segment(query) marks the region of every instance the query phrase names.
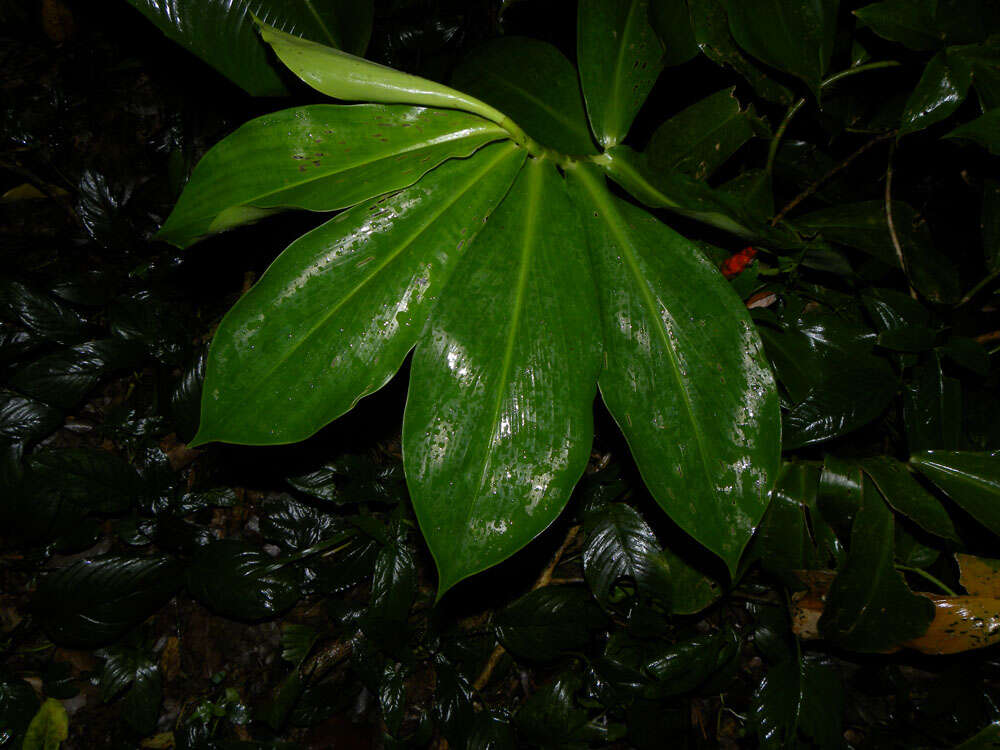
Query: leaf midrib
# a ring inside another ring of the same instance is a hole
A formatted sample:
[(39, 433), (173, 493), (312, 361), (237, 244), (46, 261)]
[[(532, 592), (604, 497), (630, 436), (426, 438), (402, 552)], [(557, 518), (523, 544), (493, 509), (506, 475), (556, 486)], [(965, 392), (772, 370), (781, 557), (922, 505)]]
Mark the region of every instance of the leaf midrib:
[(518, 94), (549, 115), (555, 120), (564, 124), (568, 129), (590, 141), (590, 133), (580, 122), (564, 114), (563, 110), (551, 107), (544, 100), (537, 97), (524, 88), (513, 83), (509, 80), (495, 73), (489, 69), (485, 74), (510, 90)]
[(616, 60), (612, 83), (612, 93), (607, 115), (603, 124), (604, 133), (602, 135), (608, 139), (606, 147), (616, 145), (620, 137), (618, 124), (622, 119), (622, 110), (620, 96), (620, 90), (623, 77), (622, 69), (624, 64), (625, 51), (629, 37), (635, 13), (639, 0), (632, 0), (629, 9), (619, 42), (618, 52)]
[(278, 369), (284, 366), (292, 356), (348, 302), (373, 281), (382, 271), (402, 254), (463, 196), (502, 160), (513, 152), (509, 149), (505, 149), (495, 158), (469, 178), (461, 189), (454, 192), (449, 201), (443, 203), (441, 209), (437, 211), (381, 262), (348, 293), (322, 315), (317, 323), (295, 342), (277, 362), (246, 392), (240, 401), (250, 401), (252, 396), (259, 392)]

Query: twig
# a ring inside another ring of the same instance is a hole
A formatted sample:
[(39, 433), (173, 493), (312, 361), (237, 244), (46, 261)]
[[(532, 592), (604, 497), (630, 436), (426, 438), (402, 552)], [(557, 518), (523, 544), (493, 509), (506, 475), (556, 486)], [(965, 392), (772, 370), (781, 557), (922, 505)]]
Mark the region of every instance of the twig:
[[(552, 581), (552, 577), (555, 570), (569, 546), (574, 541), (580, 530), (581, 526), (577, 525), (569, 529), (565, 538), (551, 560), (532, 587), (532, 591), (549, 585)], [(499, 643), (492, 653), (483, 669), (472, 685), (476, 691), (481, 691), (488, 683), (493, 672), (505, 652), (504, 647)]]
[(896, 232), (893, 216), (891, 192), (893, 171), (892, 167), (895, 150), (895, 142), (891, 142), (886, 177), (885, 200), (887, 224), (891, 239), (896, 252), (899, 263), (902, 270), (907, 279), (910, 295), (914, 300), (918, 299), (917, 294), (909, 280), (909, 276), (901, 245)]
[(814, 194), (823, 185), (838, 173), (849, 166), (856, 159), (876, 144), (895, 135), (897, 131), (887, 131), (874, 137), (829, 170), (817, 180), (809, 185), (778, 212), (771, 221), (771, 226), (776, 226), (786, 215), (803, 201)]

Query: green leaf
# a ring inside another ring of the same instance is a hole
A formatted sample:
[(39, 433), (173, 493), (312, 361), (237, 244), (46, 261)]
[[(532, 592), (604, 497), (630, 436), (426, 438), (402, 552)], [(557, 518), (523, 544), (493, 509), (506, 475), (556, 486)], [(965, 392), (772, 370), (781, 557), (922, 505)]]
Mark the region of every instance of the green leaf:
[(597, 302), (577, 216), (562, 180), (551, 162), (531, 159), (471, 249), (460, 262), (417, 347), (413, 360), (403, 428), (404, 465), (415, 512), (439, 572), (439, 596), (460, 580), (505, 560), (545, 529), (561, 511), (586, 465), (592, 441), (592, 412), (600, 355)]
[[(814, 212), (794, 219), (795, 226), (801, 230), (813, 230), (819, 232), (824, 239), (858, 249), (869, 254), (890, 266), (899, 267), (899, 261), (890, 233), (884, 201), (878, 200), (840, 205)], [(961, 294), (957, 270), (948, 257), (934, 247), (927, 225), (909, 205), (898, 201), (892, 201), (894, 227), (901, 246), (906, 272), (913, 286), (930, 300), (937, 302), (955, 302)]]
[(819, 631), (827, 638), (848, 649), (863, 652), (880, 652), (922, 635), (934, 617), (934, 606), (929, 600), (910, 592), (901, 574), (894, 568), (894, 526), (892, 514), (869, 480), (862, 484), (861, 506), (854, 519), (848, 555), (829, 592), (819, 624)]
[(80, 506), (101, 513), (113, 514), (125, 511), (138, 499), (142, 492), (142, 484), (136, 469), (125, 460), (107, 451), (90, 448), (63, 448), (38, 451), (31, 456), (30, 463), (32, 481), (38, 486)]
[(966, 123), (951, 131), (944, 138), (957, 138), (969, 140), (986, 149), (993, 155), (1000, 155), (1000, 106), (990, 110), (973, 121)]
[(288, 550), (296, 551), (303, 550), (335, 537), (345, 540), (357, 532), (353, 526), (344, 518), (285, 496), (268, 501), (264, 506), (260, 523), (260, 533), (264, 538), (279, 544)]
[(735, 89), (724, 89), (701, 100), (665, 121), (654, 133), (645, 151), (652, 168), (667, 171), (674, 170), (704, 181), (753, 136), (766, 132), (766, 126), (758, 120), (751, 109), (743, 110), (734, 95)]
[(722, 588), (720, 582), (708, 574), (688, 555), (682, 556), (668, 546), (662, 553), (666, 567), (669, 568), (671, 588), (669, 598), (671, 613), (679, 615), (695, 614), (705, 609), (722, 596)]
[(762, 750), (778, 750), (802, 746), (800, 737), (810, 740), (821, 750), (838, 750), (843, 747), (842, 716), (844, 705), (844, 689), (841, 676), (831, 663), (812, 658), (800, 659), (792, 657), (769, 668), (752, 698), (753, 709), (758, 731), (759, 745)]
[(662, 698), (689, 692), (707, 681), (739, 651), (739, 640), (734, 631), (727, 628), (708, 635), (699, 635), (668, 645), (664, 644), (653, 648), (644, 654), (643, 671), (656, 681), (643, 692), (647, 698)]
[(499, 201), (523, 162), (524, 152), (508, 143), (488, 147), (471, 159), (450, 161), (404, 192), (347, 211), (292, 243), (251, 290), (225, 316), (212, 342), (206, 372), (200, 429), (191, 446), (218, 440), (249, 444), (274, 444), (301, 441), (353, 407), (360, 398), (381, 388), (392, 377), (417, 339), (457, 261)]
[(577, 671), (567, 671), (558, 675), (549, 683), (535, 691), (514, 715), (514, 724), (517, 729), (519, 740), (528, 742), (531, 746), (555, 750), (590, 747), (588, 740), (605, 740), (597, 726), (588, 722), (588, 712), (576, 703), (575, 696), (583, 687), (583, 678)]
[(61, 702), (53, 698), (48, 698), (41, 706), (28, 727), (21, 745), (22, 750), (57, 750), (68, 737), (68, 718), (66, 710)]
[(937, 352), (931, 352), (923, 362), (913, 369), (912, 378), (904, 390), (903, 413), (908, 446), (911, 453), (931, 449), (958, 449), (962, 442), (962, 395), (961, 382), (944, 374), (941, 359)]
[(82, 317), (72, 308), (40, 292), (32, 287), (9, 278), (0, 277), (0, 318), (17, 324), (36, 336), (64, 344), (75, 343), (86, 336), (86, 325)]
[(407, 495), (402, 464), (398, 462), (378, 463), (369, 456), (347, 453), (311, 472), (285, 479), (293, 488), (321, 500), (339, 504), (366, 502), (396, 502)]
[(708, 260), (693, 245), (648, 214), (612, 196), (599, 174), (579, 167), (571, 172), (571, 188), (582, 215), (599, 288), (605, 345), (604, 367), (598, 383), (604, 400), (625, 435), (647, 487), (677, 525), (724, 560), (733, 574), (743, 549), (766, 508), (766, 498), (777, 472), (780, 449), (780, 427), (776, 386), (745, 306)]
[(327, 211), (349, 207), (380, 195), (407, 187), (448, 158), (467, 156), (485, 144), (507, 136), (506, 132), (489, 122), (463, 112), (381, 104), (339, 105), (322, 104), (283, 110), (251, 120), (214, 146), (199, 162), (181, 196), (157, 237), (184, 248), (209, 234), (229, 229), (285, 208)]
[(371, 600), (364, 622), (365, 633), (374, 641), (389, 651), (397, 650), (405, 641), (407, 617), (416, 593), (417, 571), (413, 553), (406, 542), (406, 525), (396, 520), (391, 531), (390, 542), (381, 549), (375, 562)]
[(995, 534), (1000, 534), (1000, 456), (995, 454), (971, 452), (934, 450), (921, 452), (911, 456), (909, 463), (930, 479), (961, 507)]
[(369, 0), (296, 0), (290, 3), (279, 0), (257, 0), (253, 3), (234, 3), (228, 0), (128, 0), (131, 4), (159, 28), (165, 35), (202, 59), (249, 93), (256, 96), (274, 96), (288, 93), (278, 74), (267, 58), (266, 49), (257, 37), (251, 15), (267, 19), (272, 25), (338, 47), (355, 54), (363, 54), (371, 32), (373, 17), (373, 3)]
[(917, 353), (926, 351), (932, 348), (937, 338), (937, 332), (931, 328), (919, 326), (903, 326), (884, 330), (878, 335), (877, 342), (878, 346), (892, 351), (901, 352)]
[(33, 600), (33, 606), (46, 632), (53, 641), (83, 648), (96, 647), (113, 641), (157, 610), (170, 599), (182, 583), (183, 568), (179, 562), (165, 555), (143, 558), (133, 558), (113, 556), (92, 560), (82, 560), (46, 576), (40, 584)]
[(0, 678), (0, 738), (8, 742), (13, 738), (12, 747), (17, 747), (17, 738), (25, 732), (32, 719), (38, 711), (40, 705), (38, 697), (30, 684), (23, 680), (10, 678)]
[(199, 549), (187, 570), (186, 583), (191, 595), (223, 616), (238, 620), (254, 621), (273, 617), (290, 608), (297, 602), (301, 595), (292, 572), (261, 549), (243, 540), (231, 538), (213, 542)]
[(593, 631), (606, 623), (605, 616), (584, 587), (562, 586), (550, 586), (534, 590), (516, 600), (495, 615), (494, 624), (498, 638), (505, 647), (518, 657), (534, 661), (549, 661), (568, 652), (584, 650), (592, 639)]
[(325, 95), (342, 100), (394, 104), (406, 104), (447, 109), (457, 109), (479, 115), (492, 122), (499, 124), (505, 121), (504, 115), (483, 102), (441, 84), (380, 65), (323, 44), (319, 44), (285, 33), (258, 20), (262, 39), (270, 45), (282, 63), (307, 84)]
[(945, 355), (957, 364), (978, 375), (985, 376), (990, 373), (990, 356), (985, 346), (975, 339), (959, 336), (952, 336), (948, 341), (938, 348), (938, 352)]
[(834, 43), (839, 0), (759, 0), (751, 4), (740, 0), (722, 0), (728, 14), (731, 33), (742, 48), (759, 60), (773, 67), (802, 79), (819, 100), (819, 84), (829, 65)]
[(508, 115), (531, 136), (547, 147), (569, 154), (593, 154), (597, 152), (589, 129), (577, 73), (572, 64), (557, 48), (548, 43), (523, 37), (501, 37), (481, 45), (460, 63), (453, 76), (452, 83)]
[(9, 380), (11, 386), (30, 396), (55, 406), (72, 409), (96, 386), (107, 373), (134, 363), (140, 358), (141, 353), (134, 345), (114, 339), (92, 341), (66, 348), (40, 358), (17, 370)]
[(905, 515), (926, 531), (940, 537), (960, 541), (949, 516), (939, 500), (929, 492), (913, 477), (906, 464), (887, 456), (863, 459), (861, 464), (864, 471), (876, 485), (886, 501), (894, 510)]
[(817, 498), (818, 507), (826, 521), (843, 533), (846, 538), (854, 518), (861, 506), (861, 497), (863, 474), (861, 467), (855, 462), (838, 458), (828, 453), (824, 461)]
[(598, 504), (585, 514), (586, 541), (583, 553), (584, 571), (588, 584), (599, 602), (606, 606), (610, 606), (615, 588), (624, 579), (635, 586), (640, 596), (658, 598), (664, 605), (669, 605), (672, 586), (672, 575), (654, 532), (635, 509), (624, 503)]
[(143, 650), (121, 645), (108, 651), (99, 683), (102, 698), (106, 703), (126, 691), (121, 712), (125, 722), (137, 732), (144, 735), (151, 733), (155, 728), (162, 700), (162, 679), (158, 662)]
[(619, 143), (626, 135), (663, 68), (662, 57), (663, 49), (649, 21), (650, 0), (581, 0), (578, 7), (577, 26), (577, 51), (580, 80), (592, 129), (602, 147), (606, 149)]
[(1000, 180), (986, 178), (984, 182), (984, 190), (982, 203), (981, 222), (983, 246), (987, 268), (992, 273), (1000, 273)]
[(31, 399), (8, 390), (0, 390), (0, 438), (19, 443), (30, 443), (46, 437), (63, 424), (62, 412), (38, 401)]
[[(949, 54), (949, 50), (943, 50), (934, 56), (928, 63), (915, 89), (908, 99), (902, 117), (898, 137), (922, 130), (945, 119), (955, 112), (965, 99), (972, 81), (972, 71), (968, 62), (959, 55)], [(955, 131), (948, 135), (954, 135)]]
[(794, 99), (793, 93), (787, 88), (771, 79), (747, 57), (741, 51), (732, 36), (723, 0), (700, 0), (689, 4), (691, 25), (699, 48), (708, 58), (721, 65), (727, 65), (735, 70), (747, 80), (759, 95), (768, 100), (785, 105), (790, 105)]
[(1000, 721), (995, 721), (985, 727), (972, 737), (953, 748), (953, 750), (993, 750), (1000, 746)]
[(681, 64), (693, 58), (698, 52), (698, 45), (691, 27), (690, 16), (686, 0), (649, 0), (649, 21), (665, 48), (661, 63), (665, 66), (673, 66)]
[(916, 50), (929, 50), (938, 49), (948, 44), (958, 44), (976, 41), (984, 37), (987, 27), (980, 2), (964, 0), (883, 0), (866, 6), (854, 12), (861, 24), (870, 28), (878, 35)]

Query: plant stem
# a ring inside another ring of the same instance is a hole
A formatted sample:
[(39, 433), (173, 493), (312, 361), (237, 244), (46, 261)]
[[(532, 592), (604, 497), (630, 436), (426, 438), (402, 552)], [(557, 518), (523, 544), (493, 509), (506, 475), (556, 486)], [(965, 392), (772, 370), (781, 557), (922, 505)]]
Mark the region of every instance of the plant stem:
[(897, 564), (895, 569), (916, 574), (924, 578), (935, 586), (939, 588), (949, 596), (954, 597), (959, 595), (957, 593), (933, 575), (922, 569), (914, 567)]
[(900, 267), (907, 279), (910, 295), (914, 300), (918, 299), (916, 292), (909, 280), (908, 272), (901, 245), (896, 232), (893, 216), (891, 195), (893, 171), (892, 167), (895, 150), (895, 142), (891, 142), (886, 174), (885, 203), (887, 224), (891, 240), (896, 252)]
[[(790, 106), (771, 141), (766, 164), (766, 171), (771, 174), (781, 140), (791, 121), (806, 103), (806, 98), (801, 98)], [(901, 66), (899, 62), (891, 60), (870, 63), (839, 71), (821, 82), (820, 87), (821, 91), (843, 79), (854, 75), (880, 69)]]

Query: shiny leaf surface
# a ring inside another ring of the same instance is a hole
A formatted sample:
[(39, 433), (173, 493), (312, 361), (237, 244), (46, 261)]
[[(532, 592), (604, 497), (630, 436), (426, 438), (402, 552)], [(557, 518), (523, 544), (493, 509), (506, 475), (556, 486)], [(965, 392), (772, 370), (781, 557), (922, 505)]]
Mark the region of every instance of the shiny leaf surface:
[(962, 394), (960, 381), (944, 374), (941, 357), (933, 351), (926, 359), (913, 369), (911, 378), (904, 391), (903, 414), (908, 446), (911, 453), (936, 449), (955, 450), (962, 446)]
[(923, 634), (934, 617), (933, 607), (928, 600), (911, 592), (893, 564), (894, 553), (893, 516), (875, 487), (865, 480), (862, 487), (861, 506), (854, 519), (848, 555), (830, 590), (819, 625), (820, 632), (826, 637), (847, 648), (864, 652), (879, 652)]
[(475, 96), (509, 116), (544, 146), (569, 154), (592, 154), (596, 152), (587, 121), (577, 73), (572, 64), (557, 48), (548, 43), (523, 37), (501, 37), (479, 47), (460, 63), (451, 80), (455, 86)]
[(507, 136), (501, 128), (467, 113), (396, 105), (363, 104), (359, 105), (314, 105), (284, 110), (249, 121), (213, 147), (196, 167), (181, 196), (157, 237), (184, 248), (206, 235), (256, 220), (285, 207), (320, 211), (342, 209), (412, 184), (448, 158), (467, 156), (486, 143)]
[(753, 707), (761, 750), (780, 750), (801, 746), (803, 737), (823, 750), (837, 750), (843, 746), (842, 731), (842, 715), (844, 700), (843, 683), (833, 664), (814, 659), (798, 659), (793, 656), (769, 668), (753, 697)]
[(915, 89), (906, 102), (898, 137), (924, 129), (945, 119), (955, 112), (965, 99), (972, 81), (972, 71), (968, 62), (959, 55), (950, 54), (947, 49), (936, 54), (928, 63)]
[(912, 455), (909, 463), (930, 479), (961, 507), (995, 534), (1000, 534), (1000, 455), (986, 453), (930, 450)]
[(551, 660), (567, 652), (585, 649), (594, 631), (607, 621), (586, 588), (569, 586), (550, 586), (529, 592), (498, 612), (494, 621), (498, 638), (508, 650), (522, 658), (538, 661)]
[(681, 528), (718, 555), (734, 571), (740, 555), (766, 508), (766, 498), (777, 472), (780, 432), (776, 385), (761, 352), (760, 341), (743, 305), (718, 273), (693, 245), (651, 216), (611, 195), (599, 173), (579, 168), (572, 172), (573, 194), (583, 218), (599, 288), (605, 345), (604, 365), (599, 382), (602, 397), (626, 437), (645, 482), (660, 505)]
[(22, 750), (58, 750), (62, 742), (68, 739), (68, 731), (69, 721), (66, 709), (61, 701), (50, 697), (44, 701), (26, 730), (21, 746)]
[(972, 121), (962, 125), (948, 133), (945, 137), (972, 141), (996, 156), (1000, 155), (1000, 105)]
[(546, 528), (563, 508), (586, 463), (592, 440), (592, 408), (600, 356), (597, 301), (576, 214), (566, 195), (562, 179), (549, 162), (529, 160), (505, 199), (460, 263), (414, 353), (403, 430), (404, 464), (416, 514), (439, 571), (439, 595), (462, 579), (506, 559)]
[(513, 179), (524, 158), (523, 151), (508, 143), (489, 147), (471, 159), (448, 162), (410, 189), (369, 204), (354, 207), (297, 240), (276, 260), (253, 289), (241, 298), (225, 317), (213, 339), (206, 371), (201, 426), (192, 445), (220, 439), (240, 443), (274, 444), (302, 440), (353, 407), (360, 398), (380, 388), (392, 377), (415, 342), (457, 260), (475, 237)]
[(131, 4), (159, 28), (165, 35), (202, 59), (249, 93), (258, 96), (272, 96), (288, 93), (277, 71), (271, 64), (254, 28), (253, 15), (274, 26), (361, 55), (367, 46), (373, 19), (373, 3), (369, 0), (251, 0), (128, 0)]
[(649, 21), (650, 0), (580, 0), (577, 19), (577, 51), (580, 80), (592, 129), (602, 147), (606, 149), (619, 143), (627, 134), (636, 115), (645, 101), (662, 68), (662, 47)]
[(820, 81), (828, 66), (833, 49), (839, 0), (759, 0), (751, 4), (740, 0), (722, 0), (728, 14), (731, 33), (741, 47), (762, 62), (802, 79), (818, 98)]
[(865, 472), (875, 484), (887, 502), (894, 510), (907, 516), (926, 531), (937, 536), (958, 541), (958, 537), (951, 519), (939, 500), (915, 479), (905, 464), (891, 457), (886, 456), (866, 459), (861, 463)]
[(960, 583), (969, 596), (1000, 599), (1000, 560), (975, 556), (963, 553), (956, 553), (955, 557), (959, 567), (960, 577)]
[(886, 39), (898, 42), (914, 50), (934, 50), (949, 44), (957, 44), (979, 41), (988, 29), (987, 18), (981, 11), (983, 4), (966, 0), (884, 0), (866, 6), (854, 12), (860, 23)]

